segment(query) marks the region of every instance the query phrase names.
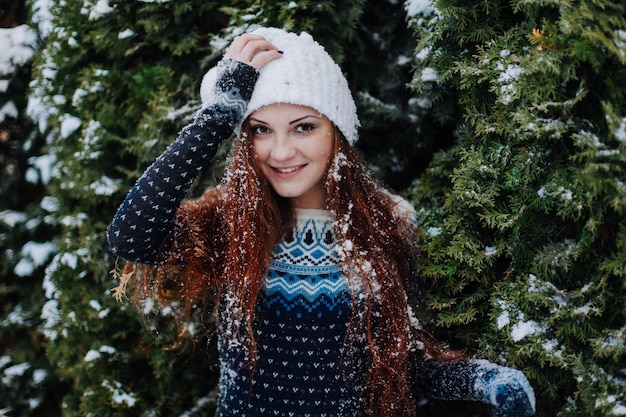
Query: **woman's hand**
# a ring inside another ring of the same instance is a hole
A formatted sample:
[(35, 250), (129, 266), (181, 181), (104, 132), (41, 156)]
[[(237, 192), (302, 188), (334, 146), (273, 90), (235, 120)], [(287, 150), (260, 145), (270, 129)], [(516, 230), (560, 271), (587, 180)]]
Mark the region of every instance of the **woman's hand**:
[(269, 42), (263, 37), (259, 35), (249, 34), (243, 34), (235, 38), (225, 53), (225, 57), (247, 64), (258, 70), (268, 63), (281, 57), (282, 52), (278, 51), (275, 45)]

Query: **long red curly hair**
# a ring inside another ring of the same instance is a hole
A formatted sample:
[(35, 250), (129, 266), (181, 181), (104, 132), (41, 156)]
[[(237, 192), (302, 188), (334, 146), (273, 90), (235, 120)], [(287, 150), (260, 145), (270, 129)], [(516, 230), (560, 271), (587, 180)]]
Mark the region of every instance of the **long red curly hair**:
[[(257, 350), (253, 324), (257, 299), (267, 275), (273, 247), (294, 224), (294, 211), (287, 200), (277, 195), (261, 173), (255, 161), (248, 123), (244, 123), (240, 137), (236, 140), (223, 181), (198, 198), (184, 201), (175, 216), (173, 228), (164, 244), (157, 264), (150, 266), (128, 263), (125, 269), (122, 291), (131, 290), (136, 302), (154, 297), (164, 306), (176, 305), (179, 328), (185, 330), (195, 309), (214, 303), (217, 311), (229, 310), (229, 320), (218, 321), (218, 329), (246, 347), (250, 364), (254, 366)], [(398, 208), (398, 204), (373, 176), (340, 132), (334, 127), (333, 156), (326, 175), (327, 207), (334, 215), (337, 243), (343, 256), (343, 271), (353, 289), (353, 312), (344, 343), (344, 354), (349, 364), (353, 344), (358, 340), (367, 344), (367, 352), (355, 352), (367, 357), (365, 388), (363, 394), (369, 404), (371, 414), (383, 416), (415, 416), (416, 408), (411, 389), (415, 363), (411, 360), (416, 348), (437, 359), (453, 359), (459, 355), (446, 349), (411, 319), (406, 292), (413, 275), (418, 251), (418, 239), (414, 227)]]

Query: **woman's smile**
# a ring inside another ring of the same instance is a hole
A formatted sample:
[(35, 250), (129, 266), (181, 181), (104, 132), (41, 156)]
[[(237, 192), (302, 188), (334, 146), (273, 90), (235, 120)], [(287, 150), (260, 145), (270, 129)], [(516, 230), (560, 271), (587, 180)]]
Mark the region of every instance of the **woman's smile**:
[(301, 165), (299, 166), (290, 167), (282, 168), (274, 167), (273, 169), (280, 175), (284, 177), (286, 177), (290, 175), (288, 174), (293, 174), (297, 171), (299, 171), (305, 167), (305, 165)]

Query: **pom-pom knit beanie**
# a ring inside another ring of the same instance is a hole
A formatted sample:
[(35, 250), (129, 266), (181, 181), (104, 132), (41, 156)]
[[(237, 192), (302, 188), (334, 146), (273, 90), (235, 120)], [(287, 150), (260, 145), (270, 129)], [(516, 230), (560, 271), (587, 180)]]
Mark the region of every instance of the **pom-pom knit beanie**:
[[(328, 117), (342, 133), (351, 145), (357, 141), (359, 122), (355, 105), (346, 79), (341, 70), (324, 48), (307, 33), (296, 34), (275, 28), (258, 28), (250, 33), (261, 35), (283, 52), (283, 56), (268, 63), (259, 70), (260, 75), (244, 115), (243, 120), (256, 110), (266, 105), (277, 103), (297, 104), (311, 107)], [(204, 77), (201, 88), (201, 98), (204, 105), (210, 102), (217, 75), (213, 68)]]

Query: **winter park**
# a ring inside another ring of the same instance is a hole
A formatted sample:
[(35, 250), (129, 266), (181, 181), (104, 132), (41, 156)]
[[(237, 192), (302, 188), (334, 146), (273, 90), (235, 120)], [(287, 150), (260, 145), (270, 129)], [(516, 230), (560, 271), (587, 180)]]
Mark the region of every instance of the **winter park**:
[(480, 2), (461, 0), (251, 1), (147, 0), (0, 0), (0, 417), (247, 416), (626, 417), (626, 3), (601, 0), (520, 0)]

